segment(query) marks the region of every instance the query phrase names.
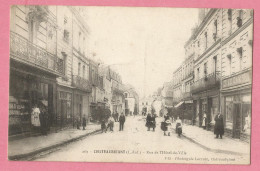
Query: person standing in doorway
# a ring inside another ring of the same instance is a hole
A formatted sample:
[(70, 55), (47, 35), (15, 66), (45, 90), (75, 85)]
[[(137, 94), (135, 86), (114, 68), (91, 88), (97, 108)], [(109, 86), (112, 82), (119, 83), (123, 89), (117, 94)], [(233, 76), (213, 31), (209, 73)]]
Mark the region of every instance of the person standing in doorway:
[(202, 124), (203, 129), (206, 129), (206, 124), (207, 116), (205, 112), (204, 112)]
[(86, 118), (84, 114), (82, 124), (83, 130), (85, 130), (86, 124)]
[(125, 117), (123, 113), (122, 112), (119, 118), (119, 122), (120, 126), (119, 131), (123, 131), (124, 127), (125, 119)]
[(216, 134), (216, 138), (218, 138), (220, 135), (221, 140), (224, 133), (224, 126), (223, 119), (223, 115), (219, 112), (217, 116), (216, 114), (215, 121), (214, 134)]

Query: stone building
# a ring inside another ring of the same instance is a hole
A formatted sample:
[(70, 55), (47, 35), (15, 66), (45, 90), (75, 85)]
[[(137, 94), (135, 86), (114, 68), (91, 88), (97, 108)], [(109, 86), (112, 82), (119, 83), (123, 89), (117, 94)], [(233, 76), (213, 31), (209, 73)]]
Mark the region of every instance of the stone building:
[(58, 54), (57, 47), (57, 41), (58, 35), (57, 26), (57, 7), (37, 6), (17, 6), (15, 5), (11, 7), (10, 30), (10, 73), (9, 106), (9, 135), (12, 136), (21, 135), (25, 136), (40, 133), (36, 130), (32, 128), (31, 115), (32, 108), (36, 105), (42, 109), (45, 108), (47, 111), (48, 127), (52, 128), (56, 126), (57, 116), (57, 83), (56, 78), (65, 78), (65, 60), (66, 60), (62, 54)]
[[(214, 123), (214, 118), (219, 111), (224, 115), (224, 123), (226, 132), (232, 137), (237, 138), (248, 139), (250, 134), (251, 120), (251, 96), (252, 74), (252, 61), (253, 15), (253, 11), (248, 9), (199, 9), (199, 19), (198, 26), (194, 27), (190, 39), (186, 42), (185, 47), (186, 58), (193, 58), (193, 65), (191, 65), (191, 71), (193, 67), (193, 79), (190, 83), (190, 90), (192, 96), (193, 106), (193, 120), (196, 125), (201, 126), (204, 113), (207, 117), (207, 129), (213, 129)], [(180, 93), (185, 96), (184, 90), (188, 90), (189, 88), (183, 88), (180, 90), (180, 71), (185, 76), (185, 67), (181, 67), (174, 72), (174, 99), (180, 99)]]
[(87, 42), (88, 30), (87, 25), (76, 7), (56, 6), (11, 6), (10, 53), (10, 86), (9, 135), (29, 135), (40, 133), (36, 129), (32, 129), (31, 112), (36, 103), (41, 108), (45, 108), (47, 112), (47, 123), (49, 130), (58, 130), (67, 127), (72, 127), (78, 118), (80, 122), (83, 116), (87, 117), (90, 113), (89, 104), (92, 90), (91, 85), (91, 75), (90, 60), (87, 54)]
[(252, 58), (253, 26), (253, 10), (245, 9), (222, 9), (222, 30), (221, 53), (221, 75), (222, 79), (221, 86), (221, 111), (225, 117), (225, 125), (226, 131), (229, 135), (235, 138), (241, 138), (247, 140), (249, 140), (251, 129), (251, 112), (252, 76)]

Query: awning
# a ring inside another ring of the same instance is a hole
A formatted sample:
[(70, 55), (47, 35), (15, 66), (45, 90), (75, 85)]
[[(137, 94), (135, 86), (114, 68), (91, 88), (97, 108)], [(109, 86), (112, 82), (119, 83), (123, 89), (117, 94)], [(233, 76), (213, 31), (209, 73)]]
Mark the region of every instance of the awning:
[(184, 102), (185, 101), (182, 101), (180, 102), (176, 105), (173, 107), (177, 108), (181, 106)]

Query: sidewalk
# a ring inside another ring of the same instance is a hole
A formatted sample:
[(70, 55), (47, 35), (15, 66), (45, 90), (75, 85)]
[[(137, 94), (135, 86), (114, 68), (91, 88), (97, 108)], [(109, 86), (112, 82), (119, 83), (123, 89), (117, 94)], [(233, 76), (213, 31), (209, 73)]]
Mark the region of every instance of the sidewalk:
[[(232, 154), (237, 155), (250, 154), (250, 144), (245, 142), (243, 142), (237, 139), (233, 139), (229, 137), (223, 136), (223, 139), (215, 139), (215, 136), (213, 132), (205, 130), (197, 126), (187, 125), (188, 124), (183, 124), (182, 136), (203, 148), (209, 151), (220, 153)], [(175, 123), (173, 123), (173, 128), (175, 133)]]
[(96, 124), (91, 124), (87, 125), (86, 130), (68, 129), (55, 133), (51, 133), (46, 136), (44, 136), (30, 137), (18, 140), (9, 141), (8, 146), (8, 156), (9, 160), (18, 160), (44, 151), (76, 140), (100, 131), (100, 125)]

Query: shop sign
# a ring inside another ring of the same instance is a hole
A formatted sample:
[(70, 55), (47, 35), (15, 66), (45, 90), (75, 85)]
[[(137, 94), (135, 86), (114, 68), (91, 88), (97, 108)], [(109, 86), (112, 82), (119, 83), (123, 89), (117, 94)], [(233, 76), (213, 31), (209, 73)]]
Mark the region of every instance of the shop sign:
[(226, 88), (231, 87), (237, 85), (239, 85), (247, 83), (251, 83), (251, 72), (247, 71), (247, 72), (242, 73), (238, 75), (233, 76), (223, 80), (222, 84), (222, 88)]

